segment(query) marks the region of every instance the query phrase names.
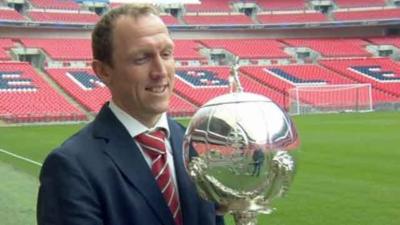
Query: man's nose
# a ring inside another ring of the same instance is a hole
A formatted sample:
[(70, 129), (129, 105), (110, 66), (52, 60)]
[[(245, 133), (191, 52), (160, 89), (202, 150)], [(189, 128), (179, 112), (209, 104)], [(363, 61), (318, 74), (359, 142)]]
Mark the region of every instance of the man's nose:
[(163, 77), (166, 76), (167, 73), (166, 64), (165, 60), (159, 55), (158, 55), (154, 57), (151, 70), (151, 75), (155, 78)]

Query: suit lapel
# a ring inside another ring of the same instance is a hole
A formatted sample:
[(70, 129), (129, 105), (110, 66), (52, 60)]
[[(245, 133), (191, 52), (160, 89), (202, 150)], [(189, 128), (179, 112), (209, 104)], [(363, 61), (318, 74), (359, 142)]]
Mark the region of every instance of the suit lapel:
[(184, 164), (183, 145), (183, 136), (181, 127), (173, 121), (169, 119), (169, 125), (171, 133), (170, 140), (171, 145), (173, 152), (173, 156), (175, 164), (175, 170), (179, 193), (182, 213), (184, 222), (184, 224), (196, 225), (198, 220), (198, 202), (196, 198), (197, 195), (195, 187), (187, 173)]
[(103, 107), (94, 121), (94, 135), (97, 137), (106, 139), (107, 143), (105, 147), (105, 152), (133, 185), (143, 196), (155, 214), (164, 225), (173, 225), (174, 221), (167, 204), (159, 204), (165, 201), (154, 179), (150, 169), (137, 146), (125, 128), (106, 105)]

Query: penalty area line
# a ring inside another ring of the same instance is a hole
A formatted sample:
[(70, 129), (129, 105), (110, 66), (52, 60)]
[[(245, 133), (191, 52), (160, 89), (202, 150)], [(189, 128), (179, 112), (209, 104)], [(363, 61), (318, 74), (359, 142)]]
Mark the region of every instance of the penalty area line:
[(0, 148), (0, 152), (2, 152), (3, 153), (11, 156), (25, 161), (36, 165), (41, 167), (42, 165), (42, 164), (38, 162), (22, 156), (16, 154), (5, 150)]

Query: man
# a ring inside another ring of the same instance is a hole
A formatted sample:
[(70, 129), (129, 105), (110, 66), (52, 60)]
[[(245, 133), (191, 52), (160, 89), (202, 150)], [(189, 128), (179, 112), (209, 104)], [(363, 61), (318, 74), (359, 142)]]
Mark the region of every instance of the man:
[(265, 159), (265, 158), (264, 154), (261, 148), (257, 148), (254, 152), (252, 156), (253, 160), (254, 167), (253, 169), (252, 176), (259, 176), (260, 174), (261, 168)]
[[(195, 188), (184, 168), (182, 145), (184, 129), (165, 115), (173, 92), (175, 70), (173, 54), (174, 44), (165, 25), (151, 6), (145, 5), (126, 5), (105, 14), (95, 27), (92, 36), (92, 44), (94, 59), (92, 66), (94, 71), (109, 89), (112, 95), (111, 101), (103, 106), (95, 120), (65, 142), (48, 156), (43, 165), (40, 177), (40, 185), (37, 208), (37, 219), (39, 225), (155, 225), (206, 225), (223, 224), (223, 219), (215, 214), (214, 205), (199, 198)], [(140, 138), (144, 135), (156, 139), (160, 148), (160, 158), (154, 158)], [(168, 175), (167, 181), (162, 191), (159, 178)], [(158, 136), (151, 136), (160, 129), (168, 137)], [(161, 161), (163, 169), (157, 171), (157, 166)]]

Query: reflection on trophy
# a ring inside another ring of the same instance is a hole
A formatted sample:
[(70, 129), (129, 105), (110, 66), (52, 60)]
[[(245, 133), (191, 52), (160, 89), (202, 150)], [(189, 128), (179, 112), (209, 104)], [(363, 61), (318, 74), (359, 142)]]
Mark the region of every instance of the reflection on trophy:
[[(231, 68), (231, 76), (229, 80), (231, 84), (231, 93), (216, 97), (205, 104), (196, 112), (189, 124), (185, 135), (184, 148), (188, 172), (196, 184), (199, 194), (205, 199), (217, 203), (219, 213), (233, 213), (236, 225), (257, 225), (257, 213), (270, 213), (273, 209), (271, 205), (272, 200), (285, 194), (291, 184), (295, 169), (295, 163), (290, 151), (297, 148), (299, 143), (297, 132), (292, 121), (282, 109), (269, 99), (260, 95), (243, 92), (238, 75), (238, 59)], [(198, 156), (189, 156), (189, 145), (197, 151)]]

